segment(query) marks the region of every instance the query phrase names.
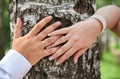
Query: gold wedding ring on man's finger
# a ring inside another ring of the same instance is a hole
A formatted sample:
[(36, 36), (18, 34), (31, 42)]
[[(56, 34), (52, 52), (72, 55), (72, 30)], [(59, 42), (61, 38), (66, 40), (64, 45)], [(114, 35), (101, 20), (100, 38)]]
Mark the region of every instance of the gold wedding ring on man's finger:
[(41, 44), (43, 47), (43, 48), (47, 47), (47, 44), (43, 41), (42, 40)]

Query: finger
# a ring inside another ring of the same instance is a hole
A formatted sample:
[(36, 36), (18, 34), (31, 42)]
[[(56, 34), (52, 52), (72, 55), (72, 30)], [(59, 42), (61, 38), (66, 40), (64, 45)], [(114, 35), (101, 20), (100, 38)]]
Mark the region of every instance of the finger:
[(29, 36), (33, 36), (37, 34), (41, 31), (44, 26), (45, 28), (45, 25), (49, 23), (52, 19), (52, 16), (47, 16), (49, 17), (46, 17), (43, 19), (33, 27), (33, 29), (29, 32)]
[(57, 28), (61, 25), (61, 22), (57, 21), (59, 22), (56, 22), (48, 27), (40, 33), (38, 34), (37, 39), (40, 41), (44, 39), (44, 38), (48, 36), (48, 34)]
[(72, 43), (70, 41), (68, 42), (63, 46), (54, 54), (48, 59), (51, 60), (55, 59), (60, 56), (65, 52), (71, 48), (72, 47)]
[[(54, 43), (56, 41), (61, 37), (60, 35), (59, 36), (50, 37), (44, 40), (44, 43), (45, 43), (45, 47), (48, 46)], [(51, 46), (50, 46), (51, 47)], [(49, 48), (49, 47), (48, 47)]]
[(89, 48), (83, 48), (85, 49), (80, 49), (74, 56), (74, 60), (73, 58), (74, 63), (77, 63), (78, 62), (78, 58)]
[(14, 32), (13, 39), (16, 39), (20, 37), (21, 36), (21, 32), (22, 22), (20, 18), (17, 18), (17, 22), (15, 26)]
[(62, 29), (58, 30), (57, 30), (53, 32), (48, 34), (48, 36), (53, 36), (57, 35), (64, 34), (68, 33), (69, 27), (65, 28)]
[(53, 48), (44, 50), (43, 55), (45, 57), (50, 55), (56, 52), (60, 47), (57, 47)]
[(67, 59), (73, 55), (73, 54), (79, 50), (79, 49), (74, 46), (75, 47), (73, 47), (68, 51), (61, 57), (60, 57), (56, 63), (56, 65), (58, 65), (62, 63)]
[(65, 36), (63, 36), (56, 41), (56, 42), (51, 45), (51, 47), (54, 47), (66, 42), (67, 41), (69, 40), (69, 35)]

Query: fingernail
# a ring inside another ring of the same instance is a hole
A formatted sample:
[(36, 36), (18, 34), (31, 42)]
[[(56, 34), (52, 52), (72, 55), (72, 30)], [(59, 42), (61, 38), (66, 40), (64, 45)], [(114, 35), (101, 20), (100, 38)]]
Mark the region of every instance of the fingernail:
[(54, 36), (54, 34), (53, 33), (49, 33), (48, 36)]
[(78, 61), (79, 60), (75, 60), (74, 63), (76, 64)]
[(17, 22), (21, 21), (20, 20), (20, 18), (17, 18)]
[(55, 23), (58, 25), (61, 25), (61, 22), (59, 21)]
[(53, 61), (53, 57), (49, 57), (50, 62), (52, 59)]
[(61, 64), (57, 61), (56, 64), (57, 65)]
[(51, 36), (51, 34), (48, 34), (48, 36)]
[(48, 36), (55, 36), (51, 34), (53, 33), (49, 33)]
[(52, 19), (52, 16), (48, 16), (48, 19)]
[(52, 46), (48, 46), (47, 48), (46, 46), (46, 49), (50, 49), (51, 47)]

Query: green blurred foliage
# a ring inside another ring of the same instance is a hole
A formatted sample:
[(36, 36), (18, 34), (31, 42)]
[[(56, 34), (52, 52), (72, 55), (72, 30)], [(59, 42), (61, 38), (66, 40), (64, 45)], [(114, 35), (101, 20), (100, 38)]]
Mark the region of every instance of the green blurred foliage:
[(9, 0), (4, 0), (4, 4), (5, 2), (3, 12), (4, 12), (3, 17), (4, 23), (4, 27), (3, 25), (4, 29), (3, 32), (4, 30), (4, 37), (2, 38), (4, 38), (6, 43), (5, 44), (5, 50), (9, 48), (10, 48), (10, 31), (9, 18), (8, 8)]
[[(110, 47), (110, 50), (112, 51), (106, 52), (102, 52), (102, 56), (101, 63), (100, 68), (101, 66), (100, 72), (101, 70), (101, 79), (120, 79), (120, 63), (117, 61), (120, 61), (120, 58), (117, 57), (119, 56), (114, 53), (120, 53), (120, 41), (116, 43), (115, 41), (110, 41), (110, 45), (109, 43)], [(97, 4), (96, 2), (97, 8), (98, 9), (104, 6), (109, 5), (115, 5), (120, 7), (120, 0), (96, 0)], [(111, 33), (111, 37), (116, 39), (117, 36), (113, 33)]]
[(96, 2), (97, 6), (97, 8), (100, 8), (107, 5), (116, 5), (120, 7), (120, 0), (96, 0), (97, 4)]
[(101, 68), (101, 79), (120, 79), (120, 64), (119, 66), (117, 60), (116, 56), (108, 52), (103, 52), (102, 56), (101, 65), (100, 64)]
[(0, 16), (0, 41), (1, 39), (0, 44), (0, 60), (4, 55), (4, 54), (7, 48), (9, 49), (10, 47), (10, 32), (9, 21), (8, 12), (8, 8), (9, 0), (2, 0), (0, 4), (0, 11), (1, 9)]

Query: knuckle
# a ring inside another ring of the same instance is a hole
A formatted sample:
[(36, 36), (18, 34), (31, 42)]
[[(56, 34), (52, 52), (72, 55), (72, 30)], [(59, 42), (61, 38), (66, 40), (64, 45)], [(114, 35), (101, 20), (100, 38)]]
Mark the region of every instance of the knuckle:
[(47, 35), (48, 34), (47, 31), (43, 31), (42, 33), (43, 35)]
[(59, 45), (60, 43), (59, 39), (58, 41), (55, 42), (54, 45)]
[(33, 39), (30, 39), (29, 38), (28, 43), (33, 44), (35, 43)]
[[(38, 25), (36, 27), (35, 25), (35, 30), (38, 31), (39, 31), (41, 27), (42, 26)], [(34, 31), (33, 30), (33, 32), (34, 32)]]
[(75, 44), (74, 47), (74, 49), (76, 49), (80, 47), (80, 44)]
[(47, 35), (48, 34), (44, 31), (40, 33), (39, 37), (46, 37)]
[(70, 58), (68, 57), (72, 54), (66, 53), (64, 56), (64, 58)]
[(59, 22), (54, 22), (56, 23), (52, 24), (53, 28), (56, 28), (57, 27)]
[(29, 39), (26, 41), (26, 45), (29, 44), (27, 45), (32, 45), (32, 46), (36, 44), (34, 41), (35, 40)]
[(59, 50), (59, 51), (63, 53), (64, 53), (65, 49), (64, 47)]
[(74, 36), (73, 39), (74, 42), (78, 41), (80, 39), (76, 36)]
[(51, 28), (52, 29), (56, 29), (56, 27), (55, 24), (51, 25), (50, 29)]
[(54, 57), (55, 55), (55, 59), (56, 58), (60, 56), (60, 53), (56, 52), (58, 53), (55, 53)]
[(48, 52), (52, 53), (56, 50), (53, 49), (50, 49)]
[(37, 38), (39, 40), (41, 40), (45, 35), (42, 33), (40, 33)]
[(46, 43), (52, 43), (53, 41), (53, 39), (48, 39), (47, 38)]
[(48, 20), (47, 19), (43, 19), (41, 22), (41, 23), (46, 24), (47, 24)]
[(58, 40), (53, 44), (56, 45), (60, 44), (60, 41)]
[(56, 37), (51, 37), (52, 42), (53, 41), (57, 41), (59, 38), (59, 36), (54, 36)]
[(25, 34), (26, 39), (30, 39), (32, 37), (30, 33), (30, 31), (26, 36)]
[(59, 39), (60, 42), (64, 41), (64, 38), (63, 37)]

